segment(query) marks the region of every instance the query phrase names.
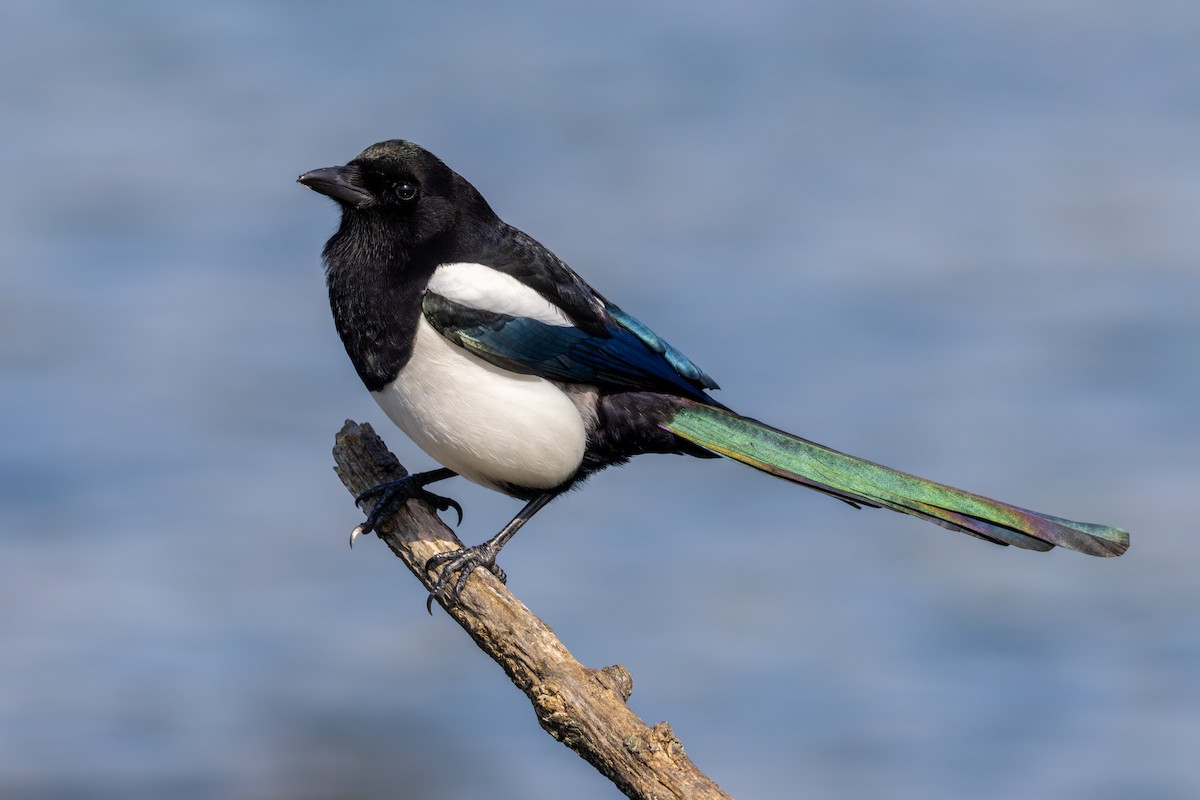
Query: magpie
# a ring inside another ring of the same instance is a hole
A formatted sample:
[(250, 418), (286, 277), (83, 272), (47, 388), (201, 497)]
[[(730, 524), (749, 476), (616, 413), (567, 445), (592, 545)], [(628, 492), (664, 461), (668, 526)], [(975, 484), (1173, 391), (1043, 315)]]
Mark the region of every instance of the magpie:
[(594, 289), (543, 244), (501, 220), (475, 187), (427, 150), (401, 139), (374, 144), (345, 165), (304, 172), (298, 182), (338, 202), (341, 223), (322, 251), (335, 327), (361, 380), (389, 418), (441, 467), (373, 488), (358, 499), (377, 498), (375, 507), (351, 537), (374, 530), (408, 499), (425, 500), (440, 510), (463, 511), (457, 503), (424, 487), (456, 475), (526, 502), (517, 515), (487, 542), (434, 556), (424, 566), (428, 575), (440, 570), (430, 596), (456, 602), (471, 573), (481, 566), (506, 580), (495, 558), (512, 536), (545, 505), (598, 471), (647, 452), (731, 459), (859, 507), (889, 508), (997, 544), (1042, 551), (1058, 546), (1096, 556), (1121, 556), (1130, 541), (1124, 530), (1034, 512), (859, 459), (736, 413), (709, 395), (719, 385), (678, 349)]

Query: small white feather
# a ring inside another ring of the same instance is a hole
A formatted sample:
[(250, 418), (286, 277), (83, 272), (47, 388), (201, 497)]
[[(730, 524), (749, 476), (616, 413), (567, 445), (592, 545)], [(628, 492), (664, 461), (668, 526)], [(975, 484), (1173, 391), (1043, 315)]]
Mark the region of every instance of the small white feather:
[(435, 271), (428, 285), (429, 291), (468, 307), (518, 317), (527, 317), (555, 326), (571, 327), (572, 323), (562, 310), (536, 291), (512, 276), (478, 263), (457, 262), (440, 266)]

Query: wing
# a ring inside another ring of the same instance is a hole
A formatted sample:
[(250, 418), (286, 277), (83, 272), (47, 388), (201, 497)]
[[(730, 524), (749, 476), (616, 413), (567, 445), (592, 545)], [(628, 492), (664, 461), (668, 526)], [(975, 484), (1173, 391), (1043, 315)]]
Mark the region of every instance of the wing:
[(712, 404), (704, 390), (717, 388), (716, 383), (685, 356), (639, 321), (592, 293), (591, 313), (585, 328), (539, 292), (506, 273), (478, 264), (462, 264), (442, 265), (431, 280), (423, 300), (423, 313), (429, 324), (447, 338), (481, 358), (504, 369), (570, 383), (586, 383), (617, 390), (645, 390), (678, 394)]

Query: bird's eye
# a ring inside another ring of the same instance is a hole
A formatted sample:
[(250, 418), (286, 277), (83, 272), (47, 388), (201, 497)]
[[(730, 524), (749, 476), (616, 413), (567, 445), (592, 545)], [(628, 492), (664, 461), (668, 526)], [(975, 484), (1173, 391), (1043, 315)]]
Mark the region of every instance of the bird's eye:
[(395, 191), (398, 198), (403, 201), (411, 201), (416, 197), (418, 192), (417, 188), (414, 184), (406, 182), (402, 182), (396, 185)]

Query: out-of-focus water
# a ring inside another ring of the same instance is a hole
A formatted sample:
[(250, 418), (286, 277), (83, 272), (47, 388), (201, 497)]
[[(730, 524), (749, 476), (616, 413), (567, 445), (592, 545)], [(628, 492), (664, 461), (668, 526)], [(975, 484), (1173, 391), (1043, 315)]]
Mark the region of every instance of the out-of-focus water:
[[(1162, 799), (1200, 797), (1200, 539), (1195, 521), (1200, 386), (1200, 9), (1189, 3), (985, 2), (811, 2), (538, 4), (14, 2), (0, 7), (0, 370), (0, 797), (11, 798), (613, 797), (609, 784), (539, 730), (525, 700), (444, 616), (426, 617), (419, 588), (376, 541), (344, 547), (358, 515), (330, 469), (332, 436), (345, 417), (374, 421), (411, 468), (431, 464), (388, 425), (354, 377), (329, 321), (318, 257), (336, 209), (292, 182), (302, 170), (343, 162), (376, 139), (406, 137), (428, 146), (475, 183), (505, 218), (534, 234), (719, 379), (727, 404), (833, 446), (1043, 511), (1129, 527), (1135, 543), (1123, 560), (1001, 550), (891, 513), (862, 512), (727, 464), (647, 457), (546, 510), (503, 554), (511, 586), (589, 666), (623, 662), (636, 678), (632, 706), (646, 721), (670, 720), (696, 762), (736, 797)], [(481, 541), (515, 512), (516, 502), (467, 486), (449, 486), (467, 509), (463, 538)]]

